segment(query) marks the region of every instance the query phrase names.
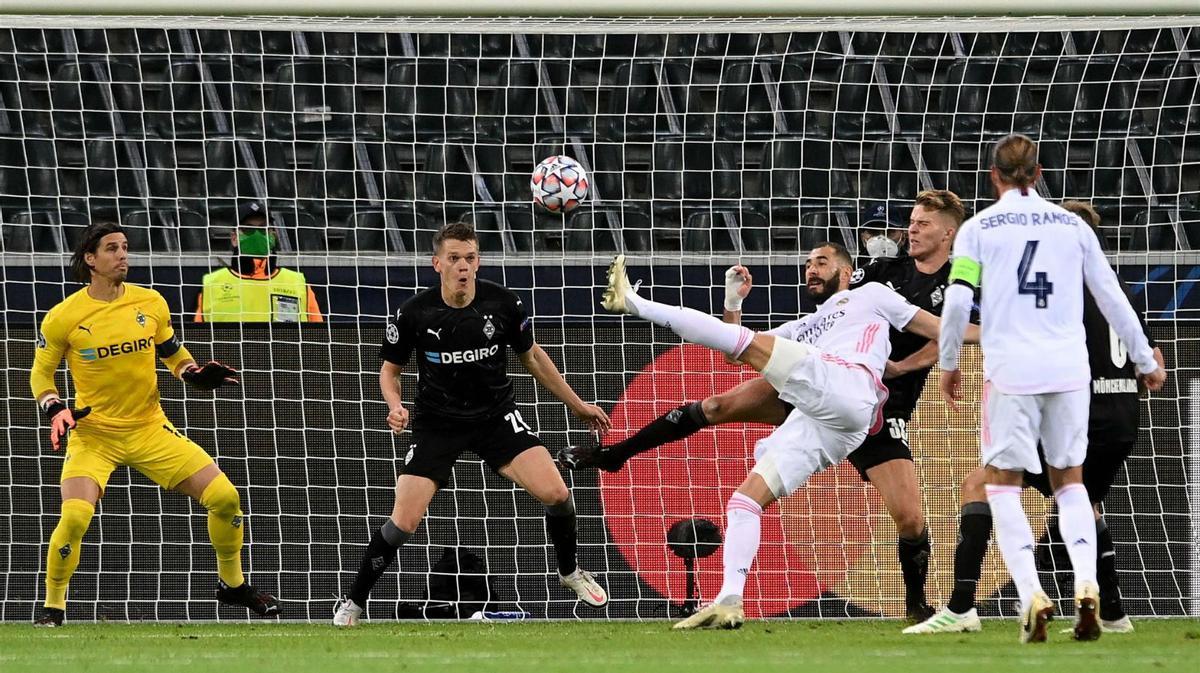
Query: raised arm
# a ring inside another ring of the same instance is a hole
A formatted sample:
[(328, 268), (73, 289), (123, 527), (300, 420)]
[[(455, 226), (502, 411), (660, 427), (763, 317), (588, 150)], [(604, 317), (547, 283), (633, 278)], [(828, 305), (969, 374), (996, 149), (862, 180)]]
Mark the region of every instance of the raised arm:
[[(725, 275), (725, 292), (724, 309), (722, 318), (724, 322), (737, 325), (741, 324), (742, 308), (743, 300), (747, 297), (752, 287), (752, 276), (747, 268), (741, 265), (736, 265), (726, 270)], [(738, 364), (738, 361), (727, 354), (723, 354), (725, 362), (729, 364)]]
[(612, 425), (606, 413), (598, 406), (586, 403), (579, 397), (566, 381), (546, 352), (535, 342), (531, 348), (518, 355), (523, 366), (539, 383), (563, 402), (574, 415), (584, 421), (592, 430), (600, 432), (607, 431)]

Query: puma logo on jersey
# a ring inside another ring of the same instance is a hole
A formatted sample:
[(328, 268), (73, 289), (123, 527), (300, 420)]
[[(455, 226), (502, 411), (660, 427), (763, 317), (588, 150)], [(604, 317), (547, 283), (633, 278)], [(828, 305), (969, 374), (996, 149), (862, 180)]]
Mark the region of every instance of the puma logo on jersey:
[(91, 330), (87, 327), (79, 324), (78, 329), (85, 331), (90, 335), (92, 334)]
[(427, 327), (427, 333), (432, 334), (436, 338), (440, 340), (440, 332), (445, 328), (439, 328), (438, 330), (434, 330)]

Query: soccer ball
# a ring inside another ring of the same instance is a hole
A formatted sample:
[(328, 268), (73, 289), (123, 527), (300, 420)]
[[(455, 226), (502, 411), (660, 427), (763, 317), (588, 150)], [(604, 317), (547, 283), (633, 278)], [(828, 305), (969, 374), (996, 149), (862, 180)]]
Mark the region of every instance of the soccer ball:
[(589, 180), (581, 165), (572, 158), (562, 155), (555, 155), (547, 158), (537, 165), (531, 176), (531, 189), (533, 201), (551, 213), (563, 213), (571, 211), (587, 196), (589, 189)]

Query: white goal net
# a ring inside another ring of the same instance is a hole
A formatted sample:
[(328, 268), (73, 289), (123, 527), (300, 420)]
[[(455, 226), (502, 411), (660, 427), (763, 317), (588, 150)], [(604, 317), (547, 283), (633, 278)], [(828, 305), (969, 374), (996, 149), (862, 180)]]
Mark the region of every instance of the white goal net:
[[(324, 620), (348, 586), (370, 535), (391, 509), (394, 479), (410, 438), (388, 433), (377, 374), (385, 316), (434, 278), (428, 261), (431, 233), (446, 221), (471, 221), (479, 232), (485, 276), (523, 295), (540, 341), (581, 396), (611, 412), (614, 441), (681, 403), (724, 390), (750, 375), (665, 332), (603, 315), (598, 302), (605, 264), (622, 250), (653, 297), (719, 314), (721, 274), (733, 262), (750, 265), (757, 285), (745, 308), (754, 325), (778, 324), (811, 307), (799, 284), (803, 253), (820, 240), (840, 241), (858, 253), (861, 213), (880, 203), (903, 219), (919, 189), (948, 187), (974, 211), (988, 205), (987, 150), (1003, 133), (1024, 132), (1040, 143), (1044, 196), (1090, 200), (1103, 216), (1106, 242), (1166, 354), (1172, 382), (1144, 405), (1142, 438), (1105, 505), (1128, 611), (1135, 615), (1185, 615), (1196, 598), (1196, 421), (1190, 413), (1200, 322), (1200, 21), (1193, 17), (984, 19), (415, 19), (0, 16), (0, 326), (6, 343), (0, 361), (0, 620), (27, 620), (42, 599), (47, 539), (58, 518), (61, 457), (51, 453), (28, 384), (37, 324), (48, 309), (79, 286), (65, 277), (66, 258), (86, 222), (118, 220), (131, 232), (133, 280), (165, 295), (183, 340), (198, 358), (214, 357), (243, 370), (241, 388), (197, 395), (161, 372), (163, 406), (175, 425), (210, 452), (239, 489), (247, 517), (245, 562), (252, 582), (280, 595), (289, 618)], [(687, 597), (684, 564), (666, 545), (666, 531), (677, 521), (700, 516), (723, 527), (724, 503), (750, 467), (753, 444), (767, 429), (733, 425), (708, 430), (635, 460), (621, 474), (573, 473), (582, 566), (599, 573), (612, 598), (603, 610), (581, 605), (558, 585), (540, 505), (467, 456), (372, 597), (371, 617), (388, 618), (442, 596), (430, 586), (487, 570), (494, 609), (521, 609), (540, 617), (671, 617)], [(763, 544), (747, 590), (747, 616), (899, 616), (904, 608), (893, 526), (877, 494), (847, 464), (821, 474), (765, 516)], [(84, 541), (82, 564), (71, 583), (69, 619), (241, 619), (214, 601), (215, 565), (199, 507), (122, 468), (115, 473)], [(277, 263), (304, 273), (326, 321), (320, 324), (194, 323), (202, 276), (231, 260), (230, 234), (241, 203), (264, 202), (277, 235)], [(949, 414), (929, 390), (909, 430), (935, 547), (927, 591), (934, 604), (949, 596), (960, 480), (977, 462), (977, 417)], [(566, 217), (534, 210), (528, 175), (542, 157), (573, 156), (593, 179), (588, 201)], [(523, 416), (552, 451), (589, 435), (512, 361)], [(1011, 614), (1011, 588), (993, 549), (978, 593), (984, 614)], [(718, 554), (697, 562), (700, 592), (711, 598), (721, 580)], [(439, 561), (461, 549), (482, 562), (459, 570)], [(1029, 495), (1037, 532), (1047, 505)]]

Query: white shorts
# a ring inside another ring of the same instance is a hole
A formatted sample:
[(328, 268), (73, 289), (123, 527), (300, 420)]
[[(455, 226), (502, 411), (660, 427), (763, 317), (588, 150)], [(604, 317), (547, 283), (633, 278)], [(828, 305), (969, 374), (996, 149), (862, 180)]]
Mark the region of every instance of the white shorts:
[(808, 345), (777, 337), (772, 355), (762, 374), (779, 392), (779, 398), (795, 407), (781, 426), (756, 444), (754, 472), (762, 477), (777, 497), (788, 495), (803, 485), (812, 474), (840, 462), (863, 442), (877, 419), (881, 385), (866, 367), (833, 358)]
[(982, 440), (981, 463), (1005, 470), (1022, 470), (1037, 474), (1042, 472), (1036, 444), (1041, 440), (1047, 464), (1059, 469), (1082, 465), (1087, 454), (1090, 392), (1087, 388), (1069, 392), (1017, 395), (1002, 393), (989, 380), (984, 387), (982, 406)]

